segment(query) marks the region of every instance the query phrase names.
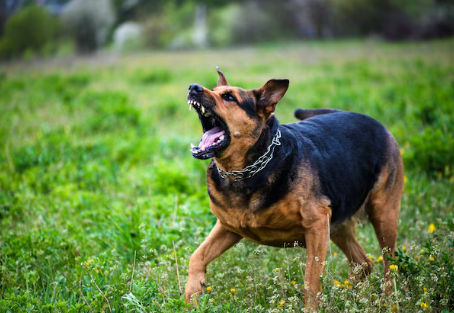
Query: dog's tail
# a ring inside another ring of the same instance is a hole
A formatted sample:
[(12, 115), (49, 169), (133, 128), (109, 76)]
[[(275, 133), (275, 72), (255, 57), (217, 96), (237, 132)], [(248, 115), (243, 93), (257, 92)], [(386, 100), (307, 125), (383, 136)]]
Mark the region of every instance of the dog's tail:
[(294, 115), (297, 119), (304, 120), (314, 116), (327, 114), (339, 112), (343, 112), (341, 110), (331, 109), (297, 109), (294, 114)]

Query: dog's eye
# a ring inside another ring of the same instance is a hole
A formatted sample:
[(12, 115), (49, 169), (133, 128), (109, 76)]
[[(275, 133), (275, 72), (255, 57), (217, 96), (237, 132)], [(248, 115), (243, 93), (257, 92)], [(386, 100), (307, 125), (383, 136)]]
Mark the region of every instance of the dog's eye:
[(222, 94), (222, 98), (227, 101), (236, 101), (235, 97), (232, 94), (228, 93), (226, 94)]

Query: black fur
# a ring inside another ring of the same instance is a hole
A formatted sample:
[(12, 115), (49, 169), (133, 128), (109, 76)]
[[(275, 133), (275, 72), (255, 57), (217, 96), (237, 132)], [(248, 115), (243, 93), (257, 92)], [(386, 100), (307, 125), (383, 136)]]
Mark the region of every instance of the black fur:
[(267, 122), (269, 135), (267, 142), (251, 149), (250, 154), (256, 156), (263, 154), (277, 130), (281, 131), (281, 145), (276, 147), (273, 158), (263, 170), (251, 178), (236, 182), (220, 177), (213, 162), (209, 167), (208, 171), (215, 184), (215, 188), (225, 195), (230, 194), (232, 202), (230, 205), (235, 205), (234, 199), (242, 202), (235, 204), (245, 208), (254, 193), (259, 193), (259, 200), (256, 210), (265, 210), (291, 192), (303, 163), (318, 181), (319, 187), (312, 192), (320, 193), (331, 201), (332, 216), (331, 224), (336, 225), (353, 215), (359, 209), (377, 180), (386, 159), (388, 132), (382, 125), (373, 119), (361, 114), (337, 111), (334, 113), (315, 116), (301, 122), (284, 125), (280, 125), (273, 114)]
[(255, 101), (256, 100), (251, 97), (245, 92), (241, 90), (240, 89), (239, 93), (242, 98), (242, 100), (240, 104), (239, 102), (239, 107), (243, 109), (248, 116), (253, 119), (258, 119), (257, 110), (255, 105)]
[(333, 113), (342, 111), (335, 109), (298, 109), (294, 112), (294, 116), (298, 119), (302, 120), (315, 116), (320, 115)]
[(283, 126), (292, 132), (297, 133), (303, 142), (303, 157), (309, 160), (315, 177), (319, 177), (320, 189), (321, 193), (331, 201), (332, 217), (331, 221), (332, 225), (340, 223), (357, 212), (378, 179), (386, 159), (388, 132), (382, 125), (372, 118), (361, 114), (345, 112), (336, 113), (317, 116), (308, 119), (302, 122)]

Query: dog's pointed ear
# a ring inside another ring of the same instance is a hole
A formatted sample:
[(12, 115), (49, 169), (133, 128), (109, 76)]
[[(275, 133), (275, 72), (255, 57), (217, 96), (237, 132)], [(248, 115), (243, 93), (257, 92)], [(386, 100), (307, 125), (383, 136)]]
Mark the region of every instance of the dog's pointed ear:
[(218, 66), (217, 68), (216, 66), (216, 70), (217, 70), (219, 76), (217, 84), (218, 88), (220, 86), (230, 86), (225, 77), (223, 73)]
[(260, 88), (254, 90), (257, 100), (257, 112), (265, 117), (267, 120), (274, 111), (277, 104), (282, 98), (285, 94), (289, 86), (289, 79), (271, 79)]

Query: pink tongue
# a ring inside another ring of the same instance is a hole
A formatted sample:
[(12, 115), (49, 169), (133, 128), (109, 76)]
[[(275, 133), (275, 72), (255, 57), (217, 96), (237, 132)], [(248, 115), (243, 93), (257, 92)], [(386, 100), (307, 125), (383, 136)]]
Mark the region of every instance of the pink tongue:
[(221, 128), (219, 127), (213, 127), (215, 128), (209, 130), (205, 132), (199, 144), (199, 148), (207, 148), (213, 144), (215, 140), (224, 134), (225, 134), (225, 130), (221, 130)]

